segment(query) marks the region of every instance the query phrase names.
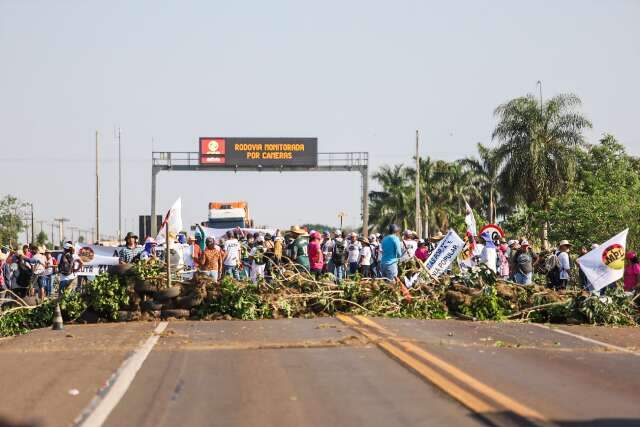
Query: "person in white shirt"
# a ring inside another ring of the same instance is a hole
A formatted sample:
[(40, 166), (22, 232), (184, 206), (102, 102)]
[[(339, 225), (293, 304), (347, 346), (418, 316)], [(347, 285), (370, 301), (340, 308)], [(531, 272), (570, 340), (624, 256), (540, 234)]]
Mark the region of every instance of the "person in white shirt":
[[(37, 262), (32, 265), (33, 276), (34, 276), (32, 283), (37, 284), (38, 288), (38, 295), (40, 299), (44, 299), (45, 293), (46, 282), (43, 276), (45, 272), (47, 260), (44, 254), (44, 248), (34, 246), (32, 249), (32, 259)], [(31, 292), (35, 291), (32, 288), (30, 291)]]
[(224, 243), (223, 247), (224, 255), (223, 262), (224, 274), (234, 277), (236, 280), (240, 280), (240, 271), (239, 271), (241, 256), (241, 248), (240, 243), (232, 231), (227, 231), (227, 239)]
[(362, 249), (360, 251), (360, 257), (359, 261), (360, 267), (360, 272), (361, 276), (366, 278), (371, 277), (371, 272), (372, 252), (369, 240), (365, 238), (361, 238), (360, 241), (362, 245)]
[(351, 233), (349, 240), (347, 244), (347, 259), (349, 266), (349, 274), (352, 275), (356, 274), (358, 272), (360, 255), (360, 251), (363, 245), (358, 241), (356, 233)]
[(570, 277), (570, 272), (571, 268), (570, 264), (569, 251), (573, 245), (566, 240), (562, 240), (559, 244), (557, 253), (559, 265), (560, 275), (559, 274), (560, 282), (560, 288), (563, 289), (567, 287)]
[(250, 277), (253, 283), (257, 283), (259, 279), (264, 280), (264, 276), (267, 259), (265, 255), (266, 251), (264, 247), (264, 238), (261, 234), (256, 238), (256, 242), (249, 254), (249, 258), (251, 265)]
[(403, 234), (403, 238), (402, 242), (403, 244), (402, 251), (402, 255), (400, 258), (400, 262), (410, 261), (413, 258), (418, 247), (417, 236), (413, 231), (409, 230), (405, 230)]
[(496, 246), (489, 231), (484, 233), (479, 236), (485, 241), (482, 251), (480, 255), (480, 264), (484, 264), (492, 271), (496, 274), (497, 268), (497, 255)]

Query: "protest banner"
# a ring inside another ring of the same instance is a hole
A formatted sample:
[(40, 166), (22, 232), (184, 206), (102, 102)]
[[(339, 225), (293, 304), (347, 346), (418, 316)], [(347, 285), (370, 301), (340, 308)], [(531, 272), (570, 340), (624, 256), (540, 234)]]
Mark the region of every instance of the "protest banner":
[(464, 242), (457, 234), (454, 230), (450, 230), (441, 241), (426, 261), (425, 266), (432, 276), (437, 277), (444, 273), (452, 262), (462, 250), (464, 246)]
[(119, 264), (117, 248), (113, 247), (90, 245), (78, 243), (75, 247), (75, 251), (78, 257), (82, 262), (82, 266), (77, 276), (93, 276), (107, 271), (110, 266)]
[(586, 276), (591, 286), (592, 290), (597, 291), (618, 280), (622, 279), (624, 274), (626, 243), (628, 229), (626, 229), (581, 257), (576, 261)]

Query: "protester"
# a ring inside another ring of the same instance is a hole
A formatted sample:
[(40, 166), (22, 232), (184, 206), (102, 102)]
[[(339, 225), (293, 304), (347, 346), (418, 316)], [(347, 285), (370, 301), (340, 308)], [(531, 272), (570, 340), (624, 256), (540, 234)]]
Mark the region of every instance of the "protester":
[(62, 293), (68, 288), (73, 289), (76, 285), (77, 273), (82, 267), (82, 262), (76, 254), (73, 244), (70, 242), (65, 242), (63, 246), (64, 253), (63, 251), (58, 262), (58, 270), (60, 274), (60, 293)]
[(636, 253), (637, 252), (630, 251), (626, 253), (626, 264), (624, 270), (624, 290), (627, 292), (632, 292), (635, 290), (640, 290), (640, 261)]
[(224, 252), (223, 260), (224, 270), (223, 274), (230, 276), (240, 281), (240, 273), (239, 269), (241, 264), (241, 247), (236, 235), (231, 231), (227, 231), (226, 235), (227, 238), (223, 246), (223, 254)]
[(331, 259), (333, 242), (331, 238), (331, 233), (328, 231), (324, 231), (321, 246), (323, 257), (324, 264), (323, 267), (323, 271), (333, 273), (334, 269)]
[(498, 257), (498, 268), (497, 272), (500, 277), (505, 280), (508, 280), (510, 276), (510, 264), (508, 255), (509, 249), (507, 243), (501, 243), (498, 249), (497, 255)]
[(442, 232), (438, 230), (438, 231), (431, 236), (430, 236), (428, 245), (428, 249), (429, 253), (432, 253), (435, 249), (440, 241), (444, 238), (444, 236)]
[(254, 244), (255, 237), (251, 234), (245, 236), (242, 233), (241, 238), (240, 246), (241, 250), (241, 260), (242, 268), (241, 270), (242, 274), (241, 279), (249, 279), (251, 272), (251, 263), (249, 257), (251, 251)]
[(514, 255), (514, 278), (517, 284), (530, 285), (532, 284), (532, 280), (534, 268), (534, 254), (530, 249), (529, 244), (527, 240), (522, 240), (519, 245), (519, 246)]
[(198, 261), (199, 270), (205, 274), (213, 278), (214, 282), (217, 282), (223, 269), (223, 259), (224, 255), (218, 246), (217, 246), (213, 237), (207, 237), (205, 240), (205, 249), (200, 254)]
[(318, 279), (319, 279), (323, 272), (324, 264), (324, 259), (323, 252), (321, 246), (320, 240), (321, 236), (317, 231), (313, 231), (310, 235), (310, 240), (308, 248), (308, 252), (310, 264), (310, 270), (312, 274)]
[(125, 246), (119, 249), (119, 264), (130, 264), (138, 260), (143, 248), (138, 246), (138, 236), (132, 232), (128, 232), (125, 238)]
[(392, 224), (389, 228), (389, 233), (382, 241), (381, 248), (382, 246), (382, 256), (380, 261), (382, 277), (394, 282), (398, 275), (398, 261), (402, 254), (402, 245), (399, 238), (400, 228), (396, 224)]
[(557, 254), (559, 263), (559, 277), (560, 281), (559, 284), (560, 288), (565, 289), (569, 283), (571, 267), (569, 255), (569, 251), (573, 245), (566, 240), (562, 240), (559, 244), (558, 250)]
[(414, 256), (418, 246), (416, 233), (410, 230), (405, 230), (403, 234), (402, 245), (402, 254), (399, 262), (405, 262), (411, 260)]
[(151, 237), (149, 237), (145, 240), (145, 244), (143, 249), (138, 256), (140, 260), (146, 261), (152, 259), (157, 259), (157, 254), (156, 250), (157, 248), (157, 244), (156, 240)]
[(372, 234), (369, 238), (371, 251), (372, 254), (371, 259), (371, 276), (375, 278), (380, 277), (380, 267), (379, 265), (381, 252), (380, 249), (380, 244), (378, 236), (376, 234)]
[(362, 246), (361, 250), (359, 252), (359, 269), (361, 276), (367, 278), (371, 277), (371, 273), (372, 253), (369, 240), (365, 237), (358, 239)]
[(255, 243), (252, 248), (249, 255), (249, 260), (251, 264), (250, 276), (251, 280), (254, 284), (258, 282), (258, 280), (264, 280), (265, 267), (267, 260), (265, 255), (266, 251), (264, 245), (264, 236), (259, 235), (254, 239)]
[(429, 256), (429, 252), (427, 247), (427, 243), (424, 239), (420, 239), (418, 242), (418, 246), (415, 252), (415, 257), (419, 259), (423, 262), (425, 262)]
[(345, 277), (345, 263), (347, 259), (347, 251), (345, 243), (342, 237), (342, 231), (337, 229), (334, 233), (335, 237), (331, 247), (331, 260), (334, 268), (333, 272), (336, 278), (337, 283), (340, 283)]
[(308, 233), (303, 229), (298, 226), (293, 226), (290, 231), (295, 240), (292, 243), (292, 247), (291, 258), (294, 262), (308, 271), (310, 269), (310, 265), (308, 253), (309, 237)]
[[(41, 300), (43, 300), (45, 296), (46, 283), (46, 279), (44, 279), (44, 272), (45, 274), (47, 260), (44, 254), (45, 248), (40, 247), (33, 245), (31, 251), (31, 258), (34, 262), (32, 265), (33, 279), (32, 284), (37, 286), (38, 290), (38, 295)], [(33, 287), (30, 290), (31, 294), (33, 295), (34, 290)]]
[(495, 273), (497, 272), (497, 255), (495, 242), (493, 240), (490, 232), (487, 231), (480, 235), (480, 238), (484, 240), (484, 246), (480, 255), (480, 264), (486, 265), (489, 269)]
[(349, 240), (347, 247), (348, 255), (349, 274), (353, 275), (357, 273), (359, 269), (360, 252), (362, 245), (358, 240), (357, 234), (352, 232), (350, 235)]
[(202, 253), (202, 249), (198, 244), (194, 235), (189, 235), (187, 239), (187, 245), (184, 251), (184, 261), (185, 267), (189, 270), (195, 270), (198, 266), (198, 261)]
[(45, 257), (45, 270), (43, 274), (43, 278), (45, 285), (45, 292), (47, 296), (51, 295), (53, 291), (53, 282), (54, 276), (57, 272), (57, 259), (53, 258), (51, 252), (46, 248), (44, 253)]
[(281, 262), (284, 252), (284, 239), (281, 232), (279, 230), (276, 232), (276, 236), (274, 239), (274, 257), (275, 263), (279, 265)]

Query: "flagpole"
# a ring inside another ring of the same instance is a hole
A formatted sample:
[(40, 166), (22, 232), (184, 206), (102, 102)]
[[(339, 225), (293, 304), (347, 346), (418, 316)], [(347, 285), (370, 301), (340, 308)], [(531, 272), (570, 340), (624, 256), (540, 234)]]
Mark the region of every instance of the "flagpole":
[(416, 168), (415, 191), (415, 224), (416, 232), (419, 237), (423, 237), (422, 232), (422, 218), (420, 206), (420, 166), (419, 143), (419, 130), (416, 130)]

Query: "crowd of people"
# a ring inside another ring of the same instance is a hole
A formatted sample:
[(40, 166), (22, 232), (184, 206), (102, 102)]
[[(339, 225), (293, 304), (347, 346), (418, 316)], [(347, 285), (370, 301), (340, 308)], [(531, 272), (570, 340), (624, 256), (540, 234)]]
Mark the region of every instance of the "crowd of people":
[[(402, 266), (409, 261), (424, 263), (445, 236), (439, 231), (427, 239), (421, 239), (416, 233), (393, 224), (388, 229), (386, 235), (375, 233), (364, 236), (354, 232), (306, 230), (296, 225), (285, 231), (247, 233), (240, 229), (230, 230), (218, 239), (201, 235), (169, 234), (169, 260), (178, 273), (189, 278), (196, 270), (208, 275), (218, 282), (225, 274), (239, 280), (270, 281), (274, 267), (288, 266), (306, 271), (316, 278), (330, 272), (338, 283), (349, 277), (384, 278), (394, 282), (402, 273)], [(567, 240), (560, 241), (557, 247), (543, 256), (534, 251), (527, 239), (511, 240), (493, 236), (487, 232), (477, 237), (467, 234), (465, 248), (458, 261), (461, 269), (483, 264), (499, 277), (524, 285), (532, 285), (534, 272), (544, 272), (549, 286), (558, 289), (566, 288), (571, 282), (589, 290), (589, 281), (570, 254), (574, 246)], [(57, 290), (75, 289), (80, 286), (78, 273), (83, 266), (72, 242), (64, 242), (62, 253), (55, 253), (42, 246), (24, 245), (20, 250), (4, 246), (0, 253), (0, 291), (11, 290), (22, 296), (30, 295), (44, 298), (54, 293), (54, 283), (59, 284)], [(126, 236), (124, 245), (115, 249), (120, 265), (164, 259), (166, 249), (149, 236), (141, 245), (136, 235), (130, 232)], [(636, 253), (627, 252), (624, 274), (624, 289), (629, 292), (640, 288), (640, 262)], [(581, 247), (578, 255), (585, 255), (589, 250)]]
[(68, 287), (75, 288), (78, 277), (77, 273), (82, 268), (82, 261), (75, 254), (75, 248), (72, 242), (64, 242), (62, 251), (53, 252), (44, 246), (30, 245), (23, 245), (20, 249), (4, 246), (0, 251), (0, 292), (12, 291), (21, 297), (32, 296), (37, 296), (41, 299), (51, 295), (54, 291), (54, 284), (58, 284), (58, 289), (63, 291)]

